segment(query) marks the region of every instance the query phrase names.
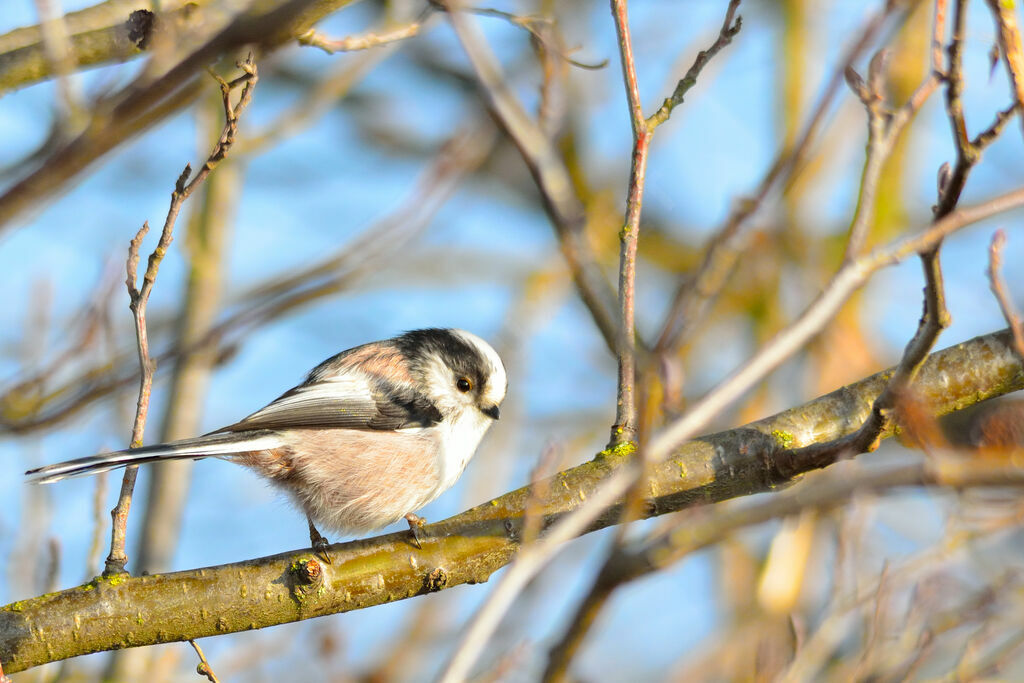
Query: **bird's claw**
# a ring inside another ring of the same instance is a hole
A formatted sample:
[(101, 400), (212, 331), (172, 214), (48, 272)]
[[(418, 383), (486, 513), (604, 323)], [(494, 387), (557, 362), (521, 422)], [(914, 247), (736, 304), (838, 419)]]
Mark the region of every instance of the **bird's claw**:
[(418, 549), (422, 549), (421, 534), (425, 537), (424, 528), (427, 523), (425, 519), (413, 513), (410, 513), (404, 516), (409, 525), (411, 543)]
[(313, 553), (328, 564), (333, 564), (328, 551), (330, 542), (323, 536), (319, 532), (310, 520), (309, 527), (311, 546)]

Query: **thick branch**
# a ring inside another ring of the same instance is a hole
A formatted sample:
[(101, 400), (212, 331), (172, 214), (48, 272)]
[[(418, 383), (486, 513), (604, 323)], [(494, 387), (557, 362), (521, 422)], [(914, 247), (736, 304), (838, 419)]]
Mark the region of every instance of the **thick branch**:
[[(324, 567), (312, 560), (308, 551), (288, 553), (227, 565), (162, 575), (94, 580), (91, 584), (15, 603), (0, 609), (0, 662), (11, 672), (86, 653), (242, 631), (367, 607), (463, 584), (481, 582), (510, 561), (519, 546), (526, 507), (538, 508), (528, 485), (447, 520), (427, 527), (422, 551), (410, 546), (405, 532), (333, 546), (334, 565)], [(644, 514), (651, 516), (776, 488), (798, 473), (784, 457), (788, 449), (839, 437), (860, 426), (892, 373), (890, 369), (781, 414), (736, 429), (693, 440), (680, 447), (672, 458), (654, 468), (648, 484), (651, 496)], [(935, 415), (942, 415), (1024, 387), (1024, 365), (1013, 351), (1008, 330), (975, 339), (931, 355), (916, 377), (922, 403)], [(552, 477), (540, 506), (547, 527), (578, 506), (625, 458), (606, 451), (590, 462)], [(590, 531), (617, 523), (622, 511), (615, 506), (602, 513)]]
[[(108, 0), (65, 17), (72, 63), (78, 67), (96, 66), (113, 62), (123, 62), (143, 54), (152, 46), (151, 35), (154, 30), (174, 30), (215, 24), (223, 11), (216, 3), (208, 10), (209, 0), (190, 0), (162, 4), (177, 7), (157, 16), (152, 12), (154, 3), (148, 0)], [(0, 92), (28, 85), (54, 76), (52, 65), (46, 58), (40, 26), (32, 26), (17, 29), (0, 36)], [(252, 34), (240, 42), (224, 43), (221, 48), (231, 48), (246, 42), (257, 43), (268, 49), (275, 49), (308, 33), (312, 26), (331, 13), (349, 4), (352, 0), (312, 0), (297, 14)]]

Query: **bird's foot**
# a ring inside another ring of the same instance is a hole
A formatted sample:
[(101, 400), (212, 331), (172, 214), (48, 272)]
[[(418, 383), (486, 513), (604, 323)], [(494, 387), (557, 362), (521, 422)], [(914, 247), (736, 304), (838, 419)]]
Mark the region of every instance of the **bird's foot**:
[(319, 532), (314, 525), (311, 519), (308, 519), (311, 547), (315, 554), (328, 564), (332, 564), (328, 549), (330, 545), (329, 541), (323, 536)]
[(409, 525), (411, 541), (418, 549), (422, 549), (421, 538), (426, 536), (424, 528), (427, 522), (425, 519), (413, 513), (408, 513), (405, 518)]

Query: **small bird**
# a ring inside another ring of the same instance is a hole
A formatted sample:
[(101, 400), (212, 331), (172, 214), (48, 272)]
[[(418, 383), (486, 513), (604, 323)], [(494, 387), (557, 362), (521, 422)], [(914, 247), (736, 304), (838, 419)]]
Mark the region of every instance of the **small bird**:
[(434, 328), (410, 331), (390, 339), (364, 344), (337, 354), (315, 367), (304, 381), (263, 408), (240, 421), (200, 437), (84, 457), (27, 471), (29, 482), (44, 483), (153, 461), (217, 457), (247, 466), (287, 492), (307, 516), (313, 548), (325, 555), (327, 542), (314, 525), (344, 534), (368, 532), (406, 518), (417, 547), (423, 520), (413, 514), (455, 484), (490, 425), (499, 418), (499, 407), (507, 391), (507, 376), (501, 358), (487, 342), (464, 330)]

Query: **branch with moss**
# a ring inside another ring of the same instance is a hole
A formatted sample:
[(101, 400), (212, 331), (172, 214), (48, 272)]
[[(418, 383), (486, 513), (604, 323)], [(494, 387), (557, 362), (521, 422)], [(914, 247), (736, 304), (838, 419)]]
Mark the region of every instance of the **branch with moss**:
[[(147, 53), (153, 45), (152, 38), (154, 31), (186, 29), (217, 23), (223, 10), (207, 0), (181, 0), (163, 5), (171, 8), (159, 15), (154, 12), (154, 3), (149, 0), (109, 0), (85, 9), (67, 14), (63, 19), (68, 36), (69, 59), (77, 69), (127, 61)], [(41, 24), (17, 29), (0, 36), (0, 92), (30, 85), (55, 76), (52, 61), (47, 58)], [(250, 35), (248, 40), (272, 49), (276, 49), (309, 33), (313, 26), (331, 13), (349, 4), (352, 0), (309, 0), (300, 10), (279, 23), (266, 25), (259, 35)], [(238, 19), (251, 20), (255, 15), (241, 14)]]
[[(87, 653), (177, 641), (255, 629), (373, 606), (464, 584), (486, 582), (493, 572), (509, 563), (520, 546), (527, 508), (540, 511), (543, 528), (548, 528), (580, 505), (610, 474), (629, 460), (629, 449), (602, 452), (591, 461), (547, 479), (539, 502), (528, 485), (448, 519), (426, 527), (421, 550), (410, 546), (407, 533), (398, 533), (332, 546), (333, 565), (323, 566), (306, 550), (214, 567), (151, 576), (98, 578), (81, 586), (0, 607), (0, 660), (8, 673)], [(862, 423), (892, 374), (891, 369), (774, 416), (735, 429), (695, 439), (680, 446), (671, 458), (651, 469), (644, 516), (654, 516), (778, 488), (815, 465), (794, 460), (793, 449), (841, 437)], [(1010, 332), (1003, 330), (932, 354), (919, 371), (916, 386), (930, 414), (940, 416), (1024, 387), (1024, 364), (1013, 350)], [(619, 523), (622, 510), (616, 505), (602, 512), (588, 532)]]

